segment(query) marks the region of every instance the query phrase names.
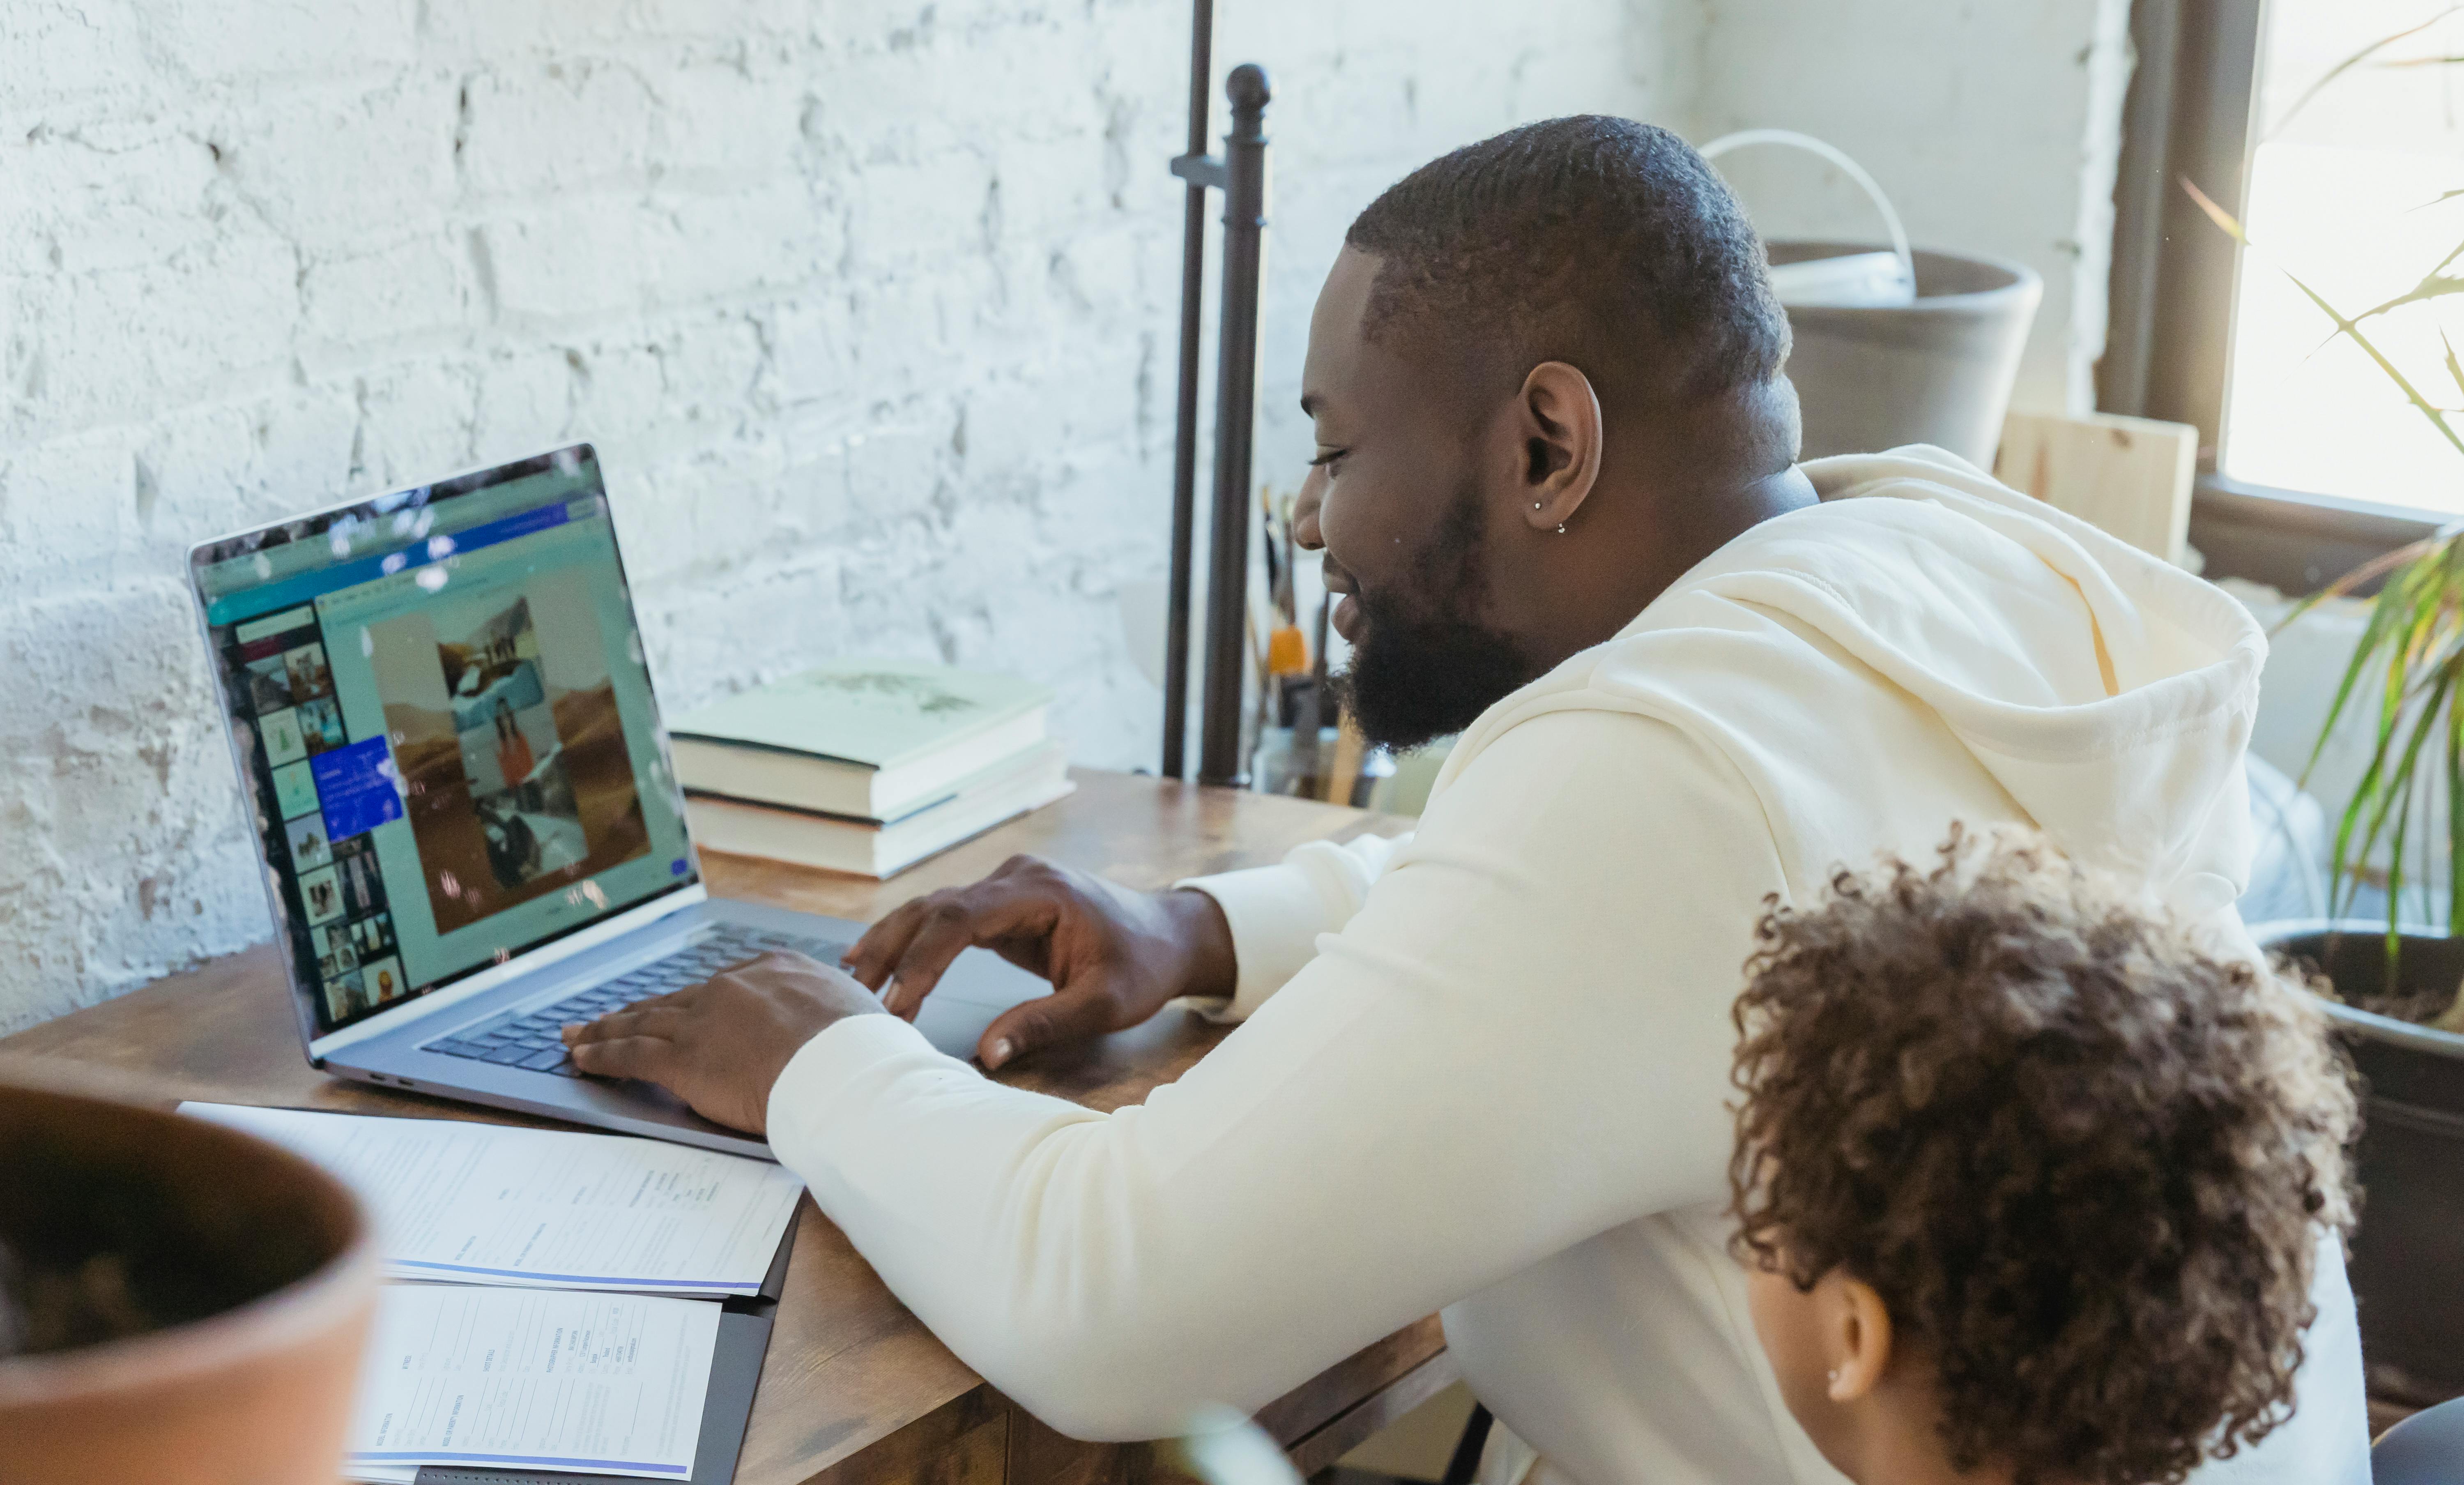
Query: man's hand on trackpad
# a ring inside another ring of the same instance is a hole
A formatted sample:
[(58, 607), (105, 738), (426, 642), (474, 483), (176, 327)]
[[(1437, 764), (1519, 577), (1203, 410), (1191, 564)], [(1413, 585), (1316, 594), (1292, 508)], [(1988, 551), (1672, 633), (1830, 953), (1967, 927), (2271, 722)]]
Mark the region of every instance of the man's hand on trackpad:
[(850, 1015), (884, 1013), (881, 1003), (846, 974), (797, 953), (770, 954), (723, 971), (713, 979), (562, 1031), (575, 1065), (588, 1075), (643, 1079), (663, 1086), (712, 1121), (758, 1134), (766, 1132), (766, 1105), (777, 1079), (796, 1052), (821, 1031)]
[(973, 886), (936, 892), (904, 904), (875, 924), (847, 956), (847, 970), (864, 986), (882, 991), (889, 1010), (912, 1020), (956, 957), (969, 946), (983, 946), (1053, 984), (1054, 994), (1015, 1007), (991, 1024), (978, 1045), (979, 1059), (991, 1070), (1038, 1048), (1091, 1037), (1141, 1023), (1177, 995), (1230, 995), (1235, 975), (1230, 931), (1213, 898), (1194, 891), (1141, 893), (1033, 857), (1017, 856)]

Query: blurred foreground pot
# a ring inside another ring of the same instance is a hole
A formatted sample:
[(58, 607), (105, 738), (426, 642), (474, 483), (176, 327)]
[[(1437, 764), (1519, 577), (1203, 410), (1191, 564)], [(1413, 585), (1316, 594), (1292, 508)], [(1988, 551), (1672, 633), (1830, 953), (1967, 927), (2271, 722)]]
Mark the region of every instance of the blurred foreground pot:
[[(2367, 1087), (2365, 1120), (2356, 1165), (2365, 1195), (2350, 1264), (2371, 1392), (2420, 1406), (2464, 1394), (2464, 1036), (2372, 1012), (2353, 1004), (2325, 1006)], [(2263, 947), (2316, 965), (2346, 1002), (2365, 1002), (2388, 992), (2384, 920), (2298, 920), (2255, 925), (2251, 931)], [(2464, 938), (2403, 936), (2396, 994), (2414, 992), (2443, 1004), (2464, 978)]]
[(165, 1113), (55, 1093), (0, 1086), (0, 1238), (27, 1269), (103, 1275), (97, 1285), (162, 1328), (81, 1346), (0, 1359), (0, 1483), (24, 1485), (105, 1481), (169, 1485), (333, 1485), (378, 1285), (379, 1263), (366, 1213), (342, 1186), (303, 1160), (241, 1133)]

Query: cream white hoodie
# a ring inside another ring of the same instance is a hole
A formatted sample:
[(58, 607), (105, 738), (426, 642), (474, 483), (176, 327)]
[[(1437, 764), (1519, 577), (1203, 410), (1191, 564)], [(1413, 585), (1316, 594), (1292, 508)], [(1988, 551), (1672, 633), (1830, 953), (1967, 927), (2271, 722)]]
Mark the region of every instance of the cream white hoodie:
[[(770, 1100), (772, 1144), (895, 1291), (965, 1362), (1055, 1427), (1082, 1437), (1135, 1438), (1175, 1432), (1202, 1401), (1254, 1408), (1365, 1343), (1436, 1308), (1474, 1390), (1562, 1476), (1584, 1485), (1838, 1485), (1778, 1399), (1723, 1244), (1731, 1004), (1765, 895), (1810, 898), (1835, 865), (1927, 854), (1951, 825), (2019, 823), (2228, 928), (2253, 847), (2242, 768), (2265, 643), (2225, 594), (2004, 487), (1943, 452), (1915, 448), (1806, 465), (1823, 503), (1755, 526), (1686, 574), (1620, 633), (1492, 706), (1457, 743), (1414, 836), (1299, 848), (1283, 865), (1203, 879), (1234, 930), (1243, 1026), (1179, 1081), (1111, 1116), (993, 1084), (888, 1016), (842, 1021), (796, 1054)], [(2200, 1473), (2201, 1484), (2366, 1485), (2358, 1338), (2341, 1260), (2325, 1247), (2297, 1416), (2256, 1450)]]

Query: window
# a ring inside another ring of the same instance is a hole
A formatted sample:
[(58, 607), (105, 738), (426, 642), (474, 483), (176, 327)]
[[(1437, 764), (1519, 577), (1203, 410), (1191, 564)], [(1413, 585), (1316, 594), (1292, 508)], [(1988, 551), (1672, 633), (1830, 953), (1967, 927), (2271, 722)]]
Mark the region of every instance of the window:
[[(2275, 0), (2264, 12), (2244, 222), (2259, 253), (2244, 253), (2232, 323), (2219, 453), (2222, 473), (2243, 482), (2464, 513), (2464, 459), (2348, 337), (2321, 344), (2333, 325), (2280, 269), (2289, 270), (2347, 316), (2400, 299), (2435, 270), (2451, 271), (2464, 233), (2464, 16), (2420, 0)], [(2437, 406), (2464, 409), (2464, 387), (2445, 368), (2441, 336), (2464, 344), (2464, 300), (2452, 298), (2417, 301), (2366, 321), (2365, 334)]]
[[(2464, 511), (2464, 455), (2407, 401), (2382, 370), (2285, 277), (2289, 269), (2343, 313), (2359, 316), (2410, 293), (2435, 273), (2463, 276), (2464, 230), (2464, 11), (2430, 0), (2140, 0), (2131, 20), (2140, 61), (2125, 117), (2108, 351), (2100, 372), (2100, 401), (2109, 410), (2189, 421), (2203, 431), (2202, 482), (2191, 540), (2218, 568), (2301, 590)], [(2464, 386), (2447, 367), (2444, 336), (2464, 351), (2464, 295), (2411, 301), (2364, 320), (2365, 334), (2440, 409), (2464, 410)], [(2189, 179), (2245, 222), (2256, 251), (2240, 253), (2181, 188)]]

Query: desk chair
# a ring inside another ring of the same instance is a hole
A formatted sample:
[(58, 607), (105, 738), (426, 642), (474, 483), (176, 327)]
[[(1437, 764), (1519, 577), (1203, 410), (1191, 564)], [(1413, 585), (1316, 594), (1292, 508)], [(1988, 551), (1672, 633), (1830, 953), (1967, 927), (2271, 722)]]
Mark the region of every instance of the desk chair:
[(2464, 1398), (2456, 1398), (2419, 1412), (2391, 1427), (2374, 1443), (2371, 1455), (2373, 1485), (2464, 1485)]

